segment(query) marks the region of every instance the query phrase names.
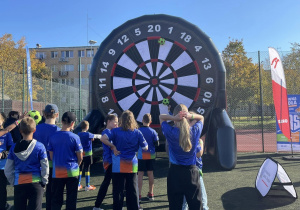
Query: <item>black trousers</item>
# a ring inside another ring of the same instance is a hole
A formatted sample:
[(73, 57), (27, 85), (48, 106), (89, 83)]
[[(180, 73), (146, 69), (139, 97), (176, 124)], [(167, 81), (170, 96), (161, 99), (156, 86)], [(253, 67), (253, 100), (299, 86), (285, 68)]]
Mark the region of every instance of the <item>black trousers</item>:
[(49, 168), (49, 172), (48, 183), (46, 187), (46, 210), (51, 210), (51, 206), (52, 194), (52, 176), (53, 168)]
[(130, 210), (138, 210), (138, 201), (137, 178), (137, 174), (135, 173), (113, 173), (113, 210), (122, 210), (124, 197), (124, 186), (125, 184), (126, 196), (126, 201), (127, 209)]
[(4, 170), (0, 170), (0, 210), (5, 210), (6, 205), (7, 201), (7, 188), (6, 190), (7, 184), (7, 179), (4, 173)]
[(169, 203), (169, 210), (181, 210), (183, 202), (183, 196), (185, 196), (190, 210), (196, 210), (203, 209), (201, 191), (199, 179), (199, 169), (195, 166), (187, 166), (171, 164), (168, 174), (167, 181), (167, 191)]
[(83, 172), (90, 172), (90, 166), (93, 162), (92, 160), (92, 156), (86, 156), (82, 158), (84, 159), (83, 160), (80, 166), (80, 171)]
[(105, 172), (105, 176), (103, 181), (98, 192), (97, 198), (95, 203), (95, 207), (100, 208), (100, 206), (105, 197), (109, 186), (112, 178), (112, 165), (111, 163)]
[(65, 186), (66, 186), (66, 209), (69, 210), (76, 210), (77, 197), (78, 187), (78, 177), (70, 177), (68, 178), (53, 178), (52, 181), (52, 201), (51, 206), (52, 210), (60, 210), (63, 204), (63, 194)]
[(14, 188), (14, 210), (27, 210), (25, 209), (32, 210), (41, 210), (42, 208), (42, 199), (44, 191), (40, 183), (28, 183), (30, 184), (25, 184), (15, 185)]

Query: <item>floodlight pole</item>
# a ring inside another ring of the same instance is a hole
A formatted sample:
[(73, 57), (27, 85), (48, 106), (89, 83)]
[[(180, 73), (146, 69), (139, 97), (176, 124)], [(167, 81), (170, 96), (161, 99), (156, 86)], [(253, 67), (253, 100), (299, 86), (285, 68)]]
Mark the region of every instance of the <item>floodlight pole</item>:
[(260, 51), (258, 51), (258, 62), (259, 72), (260, 88), (260, 96), (261, 112), (261, 117), (262, 127), (261, 125), (262, 131), (262, 145), (263, 153), (265, 152), (264, 149), (264, 129), (263, 126), (264, 128), (263, 120), (264, 122), (263, 107), (263, 96), (262, 81), (261, 76), (262, 78), (261, 72), (261, 68), (260, 64), (261, 66), (260, 59)]

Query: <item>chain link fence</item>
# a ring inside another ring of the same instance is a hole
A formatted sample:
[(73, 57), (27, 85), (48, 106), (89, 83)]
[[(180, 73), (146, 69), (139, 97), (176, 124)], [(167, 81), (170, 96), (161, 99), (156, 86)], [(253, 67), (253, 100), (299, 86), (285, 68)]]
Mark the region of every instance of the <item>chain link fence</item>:
[[(70, 111), (75, 113), (77, 117), (77, 121), (80, 122), (87, 113), (88, 111), (88, 90), (77, 87), (64, 84), (47, 80), (38, 79), (32, 76), (32, 89), (33, 105), (33, 109), (38, 111), (42, 114), (44, 108), (47, 104), (52, 103), (56, 104), (58, 106), (60, 115), (67, 111)], [(14, 72), (2, 70), (1, 75), (0, 97), (1, 101), (0, 106), (0, 110), (7, 116), (11, 110), (22, 112), (31, 110), (30, 103), (30, 97), (28, 92), (27, 79), (27, 74), (19, 74)], [(57, 123), (61, 123), (61, 119), (59, 118)]]
[[(236, 109), (232, 109), (232, 104), (230, 104), (230, 100), (227, 100), (228, 106), (228, 113), (236, 130), (237, 136), (237, 146), (238, 152), (277, 152), (276, 129), (275, 109), (273, 101), (272, 82), (270, 67), (269, 54), (266, 50), (262, 52), (249, 52), (245, 54), (251, 61), (255, 65), (251, 72), (251, 77), (252, 81), (250, 82), (249, 87), (257, 87), (252, 90), (253, 97), (249, 97), (249, 92), (245, 92), (245, 94), (227, 95), (227, 98), (234, 98), (234, 100), (239, 102)], [(289, 64), (284, 61), (292, 52), (279, 52), (284, 65), (283, 66), (285, 71), (288, 94), (299, 94), (299, 86), (296, 85), (299, 83), (299, 78), (290, 76), (290, 72), (292, 71), (300, 73), (300, 67), (297, 69), (289, 69)], [(227, 89), (229, 85), (231, 85), (229, 81), (227, 81)], [(226, 69), (226, 71), (230, 71), (230, 69)]]

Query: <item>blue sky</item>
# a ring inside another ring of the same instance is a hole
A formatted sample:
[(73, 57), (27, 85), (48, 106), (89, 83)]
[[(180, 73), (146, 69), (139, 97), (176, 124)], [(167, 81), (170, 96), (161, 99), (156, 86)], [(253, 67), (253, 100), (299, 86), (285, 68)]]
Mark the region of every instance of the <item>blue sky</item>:
[[(286, 51), (290, 50), (291, 44), (295, 42), (300, 43), (300, 0), (247, 0), (212, 0), (208, 1), (198, 0), (152, 0), (148, 1), (136, 0), (84, 0), (38, 0), (1, 0), (0, 13), (0, 37), (5, 33), (13, 34), (15, 41), (19, 40), (24, 35), (29, 47), (34, 47), (38, 43), (45, 47), (86, 46), (88, 40), (96, 40), (98, 45), (105, 39), (112, 30), (128, 20), (147, 14), (167, 14), (180, 17), (196, 25), (209, 36), (211, 37), (218, 50), (222, 51), (229, 42), (229, 37), (235, 39), (243, 39), (246, 52), (267, 51), (267, 47), (271, 46), (281, 51)], [(87, 28), (87, 15), (89, 18)]]

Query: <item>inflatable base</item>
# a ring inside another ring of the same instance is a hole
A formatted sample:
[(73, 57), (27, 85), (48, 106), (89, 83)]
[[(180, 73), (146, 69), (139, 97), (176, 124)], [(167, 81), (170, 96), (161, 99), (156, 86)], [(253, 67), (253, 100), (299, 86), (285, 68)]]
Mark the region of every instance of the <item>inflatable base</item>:
[(233, 169), (236, 165), (237, 159), (237, 153), (236, 134), (234, 128), (228, 115), (226, 110), (217, 108), (213, 110), (206, 134), (207, 150), (210, 154), (215, 156), (219, 165), (222, 169), (229, 170)]

